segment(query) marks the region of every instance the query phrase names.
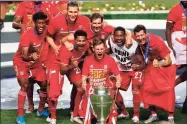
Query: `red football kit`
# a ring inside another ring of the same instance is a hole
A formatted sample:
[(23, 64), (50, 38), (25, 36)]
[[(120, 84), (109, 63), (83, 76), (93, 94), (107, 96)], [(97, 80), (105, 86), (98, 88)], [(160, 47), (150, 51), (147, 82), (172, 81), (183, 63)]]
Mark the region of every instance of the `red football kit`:
[(51, 3), (49, 2), (42, 2), (42, 4), (38, 5), (34, 5), (34, 2), (21, 2), (17, 7), (15, 12), (15, 16), (18, 17), (19, 17), (23, 18), (22, 22), (25, 26), (27, 30), (28, 29), (34, 26), (34, 24), (32, 20), (32, 15), (36, 12), (41, 11), (47, 14), (48, 15), (48, 19), (49, 21), (59, 13), (58, 9)]
[[(82, 71), (82, 75), (88, 76), (90, 78), (88, 78), (90, 83), (88, 85), (86, 89), (86, 94), (90, 93), (89, 92), (90, 87), (95, 87), (104, 86), (108, 87), (112, 98), (112, 100), (114, 95), (115, 89), (115, 84), (112, 83), (109, 79), (109, 77), (111, 74), (112, 73), (116, 76), (120, 74), (120, 73), (114, 59), (108, 55), (105, 55), (103, 59), (99, 61), (96, 61), (94, 57), (94, 55), (87, 57), (84, 62)], [(85, 117), (88, 100), (86, 96), (84, 96), (84, 97), (81, 104), (80, 108), (79, 113), (81, 117)], [(110, 115), (108, 116), (112, 117), (108, 119), (110, 120), (113, 117), (118, 115), (115, 107), (112, 107), (112, 109)]]
[[(43, 63), (45, 63), (48, 49), (48, 45), (45, 41), (45, 38), (47, 31), (46, 29), (43, 34), (39, 35), (37, 35), (35, 30), (36, 29), (32, 28), (27, 31), (21, 36), (20, 41), (19, 47), (15, 55), (14, 56), (13, 60), (14, 66), (14, 70), (15, 68), (17, 78), (24, 78), (35, 77), (39, 81), (43, 81), (46, 79), (45, 75), (45, 71), (43, 67), (42, 66)], [(31, 61), (27, 62), (23, 60), (22, 55), (22, 48), (25, 47), (29, 47), (28, 55), (29, 55), (35, 52), (39, 55), (40, 55), (40, 57), (39, 59), (35, 61)], [(36, 74), (39, 72), (40, 72), (40, 76)], [(30, 74), (29, 72), (30, 70)]]
[(173, 31), (186, 31), (187, 21), (187, 19), (184, 13), (184, 11), (180, 5), (180, 3), (179, 3), (175, 5), (170, 11), (167, 18), (167, 21), (171, 21), (175, 23), (174, 24)]
[[(72, 61), (76, 61), (74, 60), (78, 61), (78, 63), (82, 62), (84, 59), (85, 55), (86, 55), (89, 48), (89, 43), (87, 42), (81, 51), (77, 50), (73, 49), (75, 50), (70, 51), (64, 46), (63, 45), (60, 49), (60, 50), (59, 54), (60, 53), (59, 57), (60, 63), (65, 64), (63, 65), (67, 65)], [(81, 70), (79, 68), (76, 68), (69, 70), (66, 74), (71, 84), (72, 83), (76, 83), (78, 80), (78, 82), (81, 81), (82, 77)]]
[[(145, 108), (149, 107), (146, 105), (153, 105), (163, 109), (169, 112), (174, 112), (175, 104), (175, 98), (174, 85), (176, 74), (176, 65), (174, 64), (170, 65), (172, 66), (165, 67), (161, 67), (157, 68), (153, 67), (153, 63), (152, 63), (155, 58), (160, 61), (161, 60), (165, 57), (170, 54), (170, 50), (168, 48), (165, 44), (163, 39), (157, 36), (152, 34), (148, 34), (148, 35), (150, 38), (150, 43), (149, 52), (150, 54), (152, 50), (157, 51), (157, 55), (153, 58), (150, 57), (152, 56), (148, 56), (149, 61), (145, 70), (144, 71), (144, 75), (143, 84), (141, 90), (143, 100)], [(141, 47), (144, 52), (145, 54), (145, 47)]]
[[(60, 41), (63, 37), (68, 35), (70, 32), (73, 33), (77, 30), (86, 30), (90, 22), (89, 18), (85, 17), (86, 16), (78, 15), (78, 16), (74, 24), (75, 25), (72, 25), (68, 24), (66, 14), (62, 14), (62, 15), (57, 16), (50, 21), (48, 28), (48, 32), (50, 35), (54, 35), (54, 43), (58, 46), (60, 45)], [(63, 77), (64, 76), (60, 75), (60, 63), (58, 59), (58, 56), (55, 55), (54, 50), (50, 47), (48, 55), (47, 66), (48, 79), (50, 83), (50, 88), (49, 96), (51, 99), (54, 95), (56, 97), (55, 99), (62, 93), (58, 91), (60, 90), (52, 90), (51, 88), (55, 88), (56, 87), (60, 84), (60, 89), (61, 89), (63, 82)], [(54, 78), (52, 77), (53, 75), (54, 77)]]

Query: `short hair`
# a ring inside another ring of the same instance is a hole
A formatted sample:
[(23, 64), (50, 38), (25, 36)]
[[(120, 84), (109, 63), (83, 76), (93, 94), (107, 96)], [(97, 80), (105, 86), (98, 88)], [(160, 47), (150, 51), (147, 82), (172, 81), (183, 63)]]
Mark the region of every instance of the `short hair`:
[(34, 22), (35, 22), (40, 19), (41, 20), (47, 20), (48, 17), (44, 12), (40, 11), (35, 13), (34, 14), (32, 18)]
[(102, 23), (104, 18), (102, 14), (98, 13), (92, 13), (90, 17), (91, 22), (95, 19), (101, 18), (101, 22), (102, 20)]
[(126, 32), (125, 28), (124, 28), (120, 26), (119, 26), (114, 29), (114, 33), (117, 31), (123, 31), (125, 35), (126, 33)]
[(75, 31), (74, 36), (75, 40), (78, 36), (85, 36), (87, 39), (87, 33), (83, 30), (77, 30), (78, 31)]
[(94, 38), (92, 43), (92, 47), (94, 47), (98, 45), (103, 44), (105, 45), (105, 43), (102, 39), (98, 38)]
[(135, 26), (134, 30), (133, 28), (134, 35), (136, 32), (140, 32), (141, 30), (145, 31), (143, 32), (146, 33), (146, 29), (144, 25), (138, 24), (140, 25)]
[(75, 1), (70, 1), (67, 5), (67, 11), (69, 7), (78, 7), (78, 11), (79, 10), (79, 6), (77, 2)]

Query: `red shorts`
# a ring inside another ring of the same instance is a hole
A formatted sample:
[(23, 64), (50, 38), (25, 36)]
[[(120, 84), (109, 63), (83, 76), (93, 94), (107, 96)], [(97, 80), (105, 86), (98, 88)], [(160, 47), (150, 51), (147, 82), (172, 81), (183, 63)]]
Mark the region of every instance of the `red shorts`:
[(137, 85), (141, 85), (142, 83), (142, 79), (143, 75), (142, 71), (130, 71), (128, 72), (120, 72), (120, 74), (122, 78), (122, 83), (120, 89), (121, 87), (121, 89), (126, 91), (128, 88), (132, 80), (132, 84)]
[(72, 69), (68, 71), (66, 75), (71, 84), (73, 83), (80, 82), (82, 80), (82, 76), (81, 71), (76, 68), (74, 69)]
[(39, 66), (39, 67), (31, 69), (30, 70), (30, 77), (37, 81), (42, 82), (44, 82), (45, 81), (47, 77), (45, 76), (47, 76), (46, 73), (45, 69), (41, 66)]
[(60, 74), (60, 71), (56, 69), (49, 69), (51, 70), (47, 70), (48, 87), (48, 95), (49, 99), (56, 101), (61, 94), (62, 94), (62, 89), (64, 82), (64, 76)]
[(14, 69), (16, 73), (16, 76), (19, 80), (19, 78), (28, 79), (30, 75), (29, 73), (29, 69), (28, 66), (27, 66), (24, 64), (19, 64), (19, 65), (14, 63)]

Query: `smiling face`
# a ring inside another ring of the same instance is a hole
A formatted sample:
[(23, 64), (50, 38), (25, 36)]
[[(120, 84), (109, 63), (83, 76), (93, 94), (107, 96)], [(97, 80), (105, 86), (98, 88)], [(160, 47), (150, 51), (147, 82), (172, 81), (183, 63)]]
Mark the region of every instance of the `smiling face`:
[(146, 32), (145, 34), (144, 30), (140, 30), (139, 32), (135, 32), (135, 36), (137, 41), (140, 45), (144, 45), (147, 41), (146, 36)]
[(126, 40), (126, 36), (125, 38), (126, 35), (124, 31), (123, 31), (117, 30), (119, 31), (115, 31), (113, 37), (114, 35), (114, 43), (118, 45), (120, 47), (124, 45)]
[(76, 45), (78, 50), (81, 51), (84, 47), (86, 43), (86, 37), (84, 36), (77, 36), (77, 38), (75, 40)]
[(37, 21), (36, 19), (35, 26), (36, 30), (38, 34), (42, 34), (44, 31), (46, 27), (46, 20), (44, 19), (38, 19)]
[(96, 18), (98, 19), (93, 19), (91, 24), (92, 30), (96, 33), (100, 31), (102, 27), (102, 19), (100, 18)]
[(97, 61), (98, 60), (102, 60), (104, 58), (105, 50), (105, 46), (103, 42), (102, 44), (96, 45), (93, 47), (94, 55)]
[(67, 18), (69, 23), (74, 23), (78, 16), (79, 10), (77, 6), (69, 6), (67, 12)]

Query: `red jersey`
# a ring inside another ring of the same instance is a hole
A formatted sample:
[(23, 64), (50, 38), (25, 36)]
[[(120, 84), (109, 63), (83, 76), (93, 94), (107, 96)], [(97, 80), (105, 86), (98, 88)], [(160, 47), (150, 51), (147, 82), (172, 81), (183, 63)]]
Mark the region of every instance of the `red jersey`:
[(84, 47), (81, 51), (77, 50), (74, 50), (70, 51), (64, 46), (63, 45), (60, 49), (60, 52), (59, 59), (61, 63), (66, 64), (68, 65), (70, 61), (70, 60), (74, 60), (78, 61), (78, 63), (82, 61), (83, 61), (85, 55), (89, 48), (89, 46), (88, 42), (87, 42)]
[(21, 2), (16, 9), (15, 14), (15, 16), (23, 18), (23, 19), (22, 23), (27, 27), (25, 28), (30, 28), (34, 26), (34, 24), (32, 20), (32, 15), (36, 12), (41, 11), (47, 14), (48, 15), (48, 19), (49, 21), (59, 13), (58, 9), (51, 3), (49, 2), (42, 2), (42, 4), (38, 5), (34, 5), (34, 2), (30, 2), (32, 1), (28, 2)]
[[(18, 64), (16, 65), (27, 64), (29, 67), (31, 64), (31, 63), (24, 61), (22, 57), (22, 48), (25, 47), (29, 47), (28, 55), (30, 55), (32, 53), (37, 52), (40, 56), (41, 58), (41, 54), (43, 56), (42, 54), (46, 54), (44, 56), (46, 56), (47, 52), (46, 52), (48, 45), (45, 44), (45, 39), (47, 31), (47, 29), (45, 30), (43, 34), (39, 35), (37, 35), (35, 30), (36, 29), (32, 28), (23, 33), (23, 35), (21, 35), (20, 40), (19, 46), (17, 51), (15, 55), (14, 56), (13, 61), (14, 59), (14, 63)], [(44, 61), (45, 57), (42, 57), (42, 60), (40, 61)], [(43, 49), (44, 51), (44, 45), (45, 47), (45, 51), (42, 53)], [(33, 62), (32, 65), (34, 65)], [(38, 60), (37, 61), (38, 63)]]
[[(183, 9), (180, 4), (181, 3), (179, 3), (175, 5), (170, 11), (167, 18), (167, 21), (172, 21), (174, 24), (173, 31), (186, 31), (187, 22), (187, 18), (186, 17)], [(187, 9), (186, 10), (187, 12)]]
[[(60, 15), (52, 19), (48, 27), (48, 30), (49, 34), (54, 35), (54, 41), (56, 45), (60, 45), (60, 41), (63, 37), (68, 35), (71, 31), (73, 33), (77, 30), (84, 30), (88, 29), (88, 25), (90, 22), (89, 18), (85, 17), (87, 16), (78, 15), (77, 19), (74, 25), (73, 26), (68, 25), (66, 18), (66, 14), (61, 14), (63, 15)], [(59, 63), (58, 58), (55, 54), (53, 49), (50, 49), (49, 52), (48, 59), (48, 63), (47, 61), (48, 65), (47, 64), (48, 68), (54, 67), (55, 65), (55, 68), (59, 68)]]
[(103, 41), (107, 41), (106, 40), (111, 33), (112, 35), (112, 33), (114, 29), (115, 28), (109, 25), (102, 27), (101, 31), (100, 31), (97, 33), (94, 32), (91, 27), (91, 23), (90, 26), (90, 27), (88, 31), (87, 32), (88, 37), (87, 35), (89, 42), (93, 42), (91, 41), (96, 37), (97, 37), (103, 40)]
[(115, 61), (111, 56), (107, 55), (105, 55), (103, 59), (100, 61), (96, 61), (94, 57), (94, 55), (90, 56), (88, 56), (84, 61), (82, 72), (82, 75), (87, 75), (85, 76), (91, 77), (89, 79), (92, 84), (93, 82), (93, 86), (101, 86), (106, 85), (106, 81), (108, 80), (110, 74), (113, 73), (115, 75), (119, 75), (120, 73), (118, 69), (117, 65)]
[[(170, 55), (170, 51), (166, 45), (164, 40), (160, 37), (156, 35), (150, 34), (148, 32), (147, 36), (148, 35), (150, 39), (150, 43), (148, 56), (149, 60), (153, 61), (153, 59), (161, 60), (162, 59), (168, 55), (169, 53)], [(144, 55), (145, 54), (146, 46), (147, 45), (145, 45), (141, 47), (143, 51)], [(135, 39), (133, 40), (136, 40), (135, 36), (131, 37)]]

